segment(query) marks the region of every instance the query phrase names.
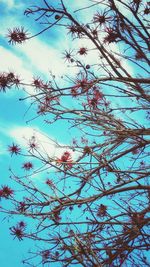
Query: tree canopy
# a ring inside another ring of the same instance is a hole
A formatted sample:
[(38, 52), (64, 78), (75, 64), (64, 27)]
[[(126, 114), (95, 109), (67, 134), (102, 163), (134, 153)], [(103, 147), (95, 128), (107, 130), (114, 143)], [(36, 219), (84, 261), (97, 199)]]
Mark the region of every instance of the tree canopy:
[[(150, 233), (148, 229), (150, 221), (150, 190), (149, 179), (150, 169), (149, 160), (150, 130), (149, 126), (150, 110), (150, 98), (149, 94), (150, 72), (149, 65), (150, 37), (148, 16), (150, 12), (150, 2), (139, 0), (120, 1), (116, 0), (83, 1), (82, 7), (78, 8), (67, 0), (53, 1), (41, 0), (25, 10), (25, 16), (35, 18), (35, 24), (39, 23), (40, 31), (32, 35), (22, 26), (15, 28), (9, 29), (7, 36), (10, 45), (22, 44), (28, 40), (52, 31), (63, 35), (71, 48), (64, 50), (62, 56), (65, 64), (72, 70), (72, 74), (58, 78), (51, 74), (49, 79), (45, 80), (33, 74), (33, 81), (25, 84), (15, 72), (6, 72), (0, 73), (0, 92), (9, 94), (9, 90), (14, 86), (25, 91), (25, 97), (19, 101), (31, 100), (28, 104), (36, 111), (36, 116), (30, 120), (41, 117), (48, 126), (60, 123), (60, 127), (64, 127), (72, 134), (73, 138), (70, 143), (63, 144), (56, 141), (55, 136), (53, 141), (56, 147), (63, 151), (57, 156), (51, 156), (40, 144), (35, 135), (29, 140), (26, 150), (14, 142), (7, 147), (12, 157), (22, 157), (24, 161), (20, 175), (11, 166), (11, 178), (14, 182), (14, 189), (7, 185), (1, 185), (0, 196), (2, 201), (1, 212), (14, 216), (18, 216), (18, 224), (10, 228), (10, 234), (21, 241), (28, 238), (38, 242), (38, 249), (33, 250), (23, 262), (26, 266), (58, 266), (111, 267), (150, 266), (150, 260), (148, 253), (150, 246)], [(33, 177), (38, 174), (44, 176), (44, 185), (36, 183)], [(24, 193), (18, 193), (15, 189), (15, 183)], [(6, 200), (8, 209), (4, 207)]]

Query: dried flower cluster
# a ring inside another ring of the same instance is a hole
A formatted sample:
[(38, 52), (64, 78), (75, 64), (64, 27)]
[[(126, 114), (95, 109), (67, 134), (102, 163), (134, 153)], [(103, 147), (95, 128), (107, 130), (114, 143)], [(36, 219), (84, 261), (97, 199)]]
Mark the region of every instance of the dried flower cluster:
[(20, 28), (14, 28), (13, 30), (9, 29), (8, 31), (8, 35), (7, 36), (9, 39), (9, 43), (14, 44), (18, 44), (16, 43), (21, 44), (24, 42), (28, 39), (28, 34), (26, 30), (25, 31), (23, 27)]
[[(16, 170), (16, 163), (10, 170), (14, 186), (3, 185), (0, 189), (0, 196), (2, 203), (7, 201), (7, 207), (0, 207), (7, 215), (20, 215), (26, 220), (32, 222), (32, 226), (29, 231), (24, 220), (10, 228), (10, 234), (22, 241), (26, 237), (40, 243), (24, 262), (28, 266), (49, 266), (53, 265), (70, 267), (74, 266), (93, 267), (125, 267), (150, 266), (150, 261), (148, 255), (150, 248), (149, 229), (150, 215), (150, 188), (149, 183), (150, 167), (149, 163), (150, 147), (150, 130), (149, 125), (150, 113), (149, 108), (150, 104), (149, 87), (150, 44), (149, 23), (150, 2), (141, 0), (113, 1), (101, 0), (85, 4), (81, 2), (81, 9), (72, 10), (74, 5), (62, 0), (49, 4), (49, 1), (45, 0), (26, 10), (25, 15), (35, 15), (36, 22), (40, 21), (40, 27), (46, 27), (38, 33), (34, 37), (51, 28), (58, 27), (61, 35), (61, 29), (65, 29), (64, 34), (70, 45), (63, 53), (64, 64), (70, 68), (71, 73), (58, 79), (52, 75), (46, 81), (38, 76), (33, 76), (33, 80), (27, 84), (22, 83), (15, 73), (2, 72), (0, 76), (0, 89), (2, 93), (13, 87), (29, 86), (33, 89), (32, 95), (28, 95), (37, 117), (41, 117), (50, 129), (56, 130), (63, 139), (61, 143), (53, 139), (54, 149), (51, 150), (52, 142), (51, 138), (44, 142), (36, 140), (36, 135), (27, 141), (27, 149), (23, 148), (14, 142), (9, 145), (7, 149), (13, 160), (21, 159), (22, 165)], [(8, 38), (10, 44), (22, 43), (28, 39), (28, 33), (22, 28), (9, 29)], [(17, 191), (15, 187), (17, 183)]]

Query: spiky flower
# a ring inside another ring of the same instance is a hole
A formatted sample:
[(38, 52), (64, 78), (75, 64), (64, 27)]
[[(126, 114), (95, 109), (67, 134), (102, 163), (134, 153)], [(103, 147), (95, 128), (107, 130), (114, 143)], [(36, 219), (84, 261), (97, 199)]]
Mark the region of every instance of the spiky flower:
[(6, 198), (6, 199), (13, 195), (14, 192), (10, 187), (6, 186), (2, 186), (2, 188), (0, 190), (0, 197), (2, 198)]
[(81, 38), (84, 34), (83, 27), (82, 26), (74, 25), (76, 24), (72, 24), (67, 27), (69, 31), (70, 34), (71, 32), (72, 37), (76, 37)]
[(14, 143), (10, 146), (8, 146), (8, 150), (11, 154), (12, 156), (13, 154), (18, 155), (20, 153), (21, 149), (18, 145), (15, 145)]
[(107, 206), (102, 204), (98, 207), (97, 214), (97, 216), (100, 217), (106, 216), (107, 212)]
[(82, 47), (78, 50), (78, 54), (83, 55), (87, 55), (87, 53), (88, 49), (84, 47)]
[(118, 42), (119, 40), (119, 36), (120, 38), (119, 34), (115, 29), (111, 28), (107, 28), (106, 31), (107, 35), (105, 36), (104, 41), (106, 43)]
[(0, 73), (0, 91), (6, 92), (6, 90), (11, 88), (14, 85), (18, 87), (20, 83), (20, 81), (18, 77), (12, 72), (7, 73), (3, 72), (5, 73)]
[(57, 159), (56, 162), (58, 165), (64, 165), (64, 167), (66, 167), (68, 169), (72, 168), (72, 160), (71, 155), (69, 151), (65, 151), (60, 158)]
[(64, 60), (70, 62), (68, 63), (73, 63), (74, 62), (73, 55), (73, 50), (68, 50), (70, 51), (65, 50), (63, 54), (65, 56), (62, 58), (66, 59)]
[(22, 168), (28, 171), (29, 170), (33, 168), (33, 164), (31, 162), (27, 162), (23, 164)]
[(102, 13), (97, 12), (94, 16), (93, 18), (93, 22), (96, 23), (97, 23), (101, 26), (102, 25), (107, 23), (105, 22), (110, 22), (111, 19), (113, 19), (109, 16), (108, 18), (106, 12)]
[(47, 179), (45, 183), (49, 186), (49, 187), (54, 188), (55, 186), (52, 180), (51, 179)]
[(22, 240), (25, 234), (24, 232), (26, 225), (23, 221), (22, 221), (17, 224), (17, 225), (10, 228), (11, 234), (12, 235), (14, 235), (14, 238), (18, 238), (20, 242)]
[(8, 28), (8, 33), (7, 38), (9, 38), (9, 43), (11, 44), (15, 44), (19, 43), (20, 44), (24, 42), (29, 38), (28, 36), (28, 32), (24, 30), (24, 27), (19, 28), (17, 27), (15, 28), (11, 29), (13, 30), (9, 29)]

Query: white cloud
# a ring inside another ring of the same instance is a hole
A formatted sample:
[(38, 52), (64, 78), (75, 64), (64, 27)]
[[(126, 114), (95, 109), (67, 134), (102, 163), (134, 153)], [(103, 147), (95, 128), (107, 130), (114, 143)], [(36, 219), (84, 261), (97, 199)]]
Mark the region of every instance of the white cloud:
[(27, 80), (31, 79), (32, 75), (30, 71), (26, 69), (25, 62), (21, 58), (12, 52), (5, 48), (1, 46), (0, 47), (0, 59), (1, 57), (0, 71), (4, 72), (5, 71), (15, 71), (15, 73), (19, 75), (26, 80)]
[(7, 5), (8, 8), (12, 8), (15, 4), (15, 0), (1, 0), (1, 3), (5, 3), (3, 4)]
[[(50, 78), (49, 73), (51, 70), (53, 75), (59, 76), (65, 75), (70, 76), (68, 75), (74, 76), (77, 72), (77, 68), (73, 67), (67, 67), (67, 63), (64, 63), (64, 60), (60, 51), (63, 49), (74, 48), (78, 49), (83, 46), (89, 48), (93, 47), (91, 41), (87, 40), (76, 40), (73, 42), (66, 36), (64, 30), (61, 28), (59, 40), (56, 39), (55, 47), (46, 43), (46, 40), (41, 41), (38, 37), (29, 40), (25, 43), (21, 45), (16, 45), (13, 50), (14, 54), (13, 54), (7, 50), (6, 54), (6, 50), (1, 48), (2, 59), (1, 69), (9, 68), (13, 67), (20, 72), (23, 78), (28, 78), (28, 82), (30, 82), (34, 76), (42, 74), (44, 78)], [(100, 59), (98, 53), (99, 52), (95, 50), (91, 50), (86, 57), (83, 56), (78, 59), (84, 59), (85, 64), (98, 64)], [(92, 2), (85, 0), (82, 1), (78, 0), (71, 4), (71, 9), (80, 8), (86, 6)], [(85, 23), (85, 17), (89, 20), (92, 13), (87, 11), (90, 9), (86, 9), (87, 13), (83, 10), (81, 17)], [(6, 28), (10, 27), (10, 25), (14, 25), (11, 22), (11, 18), (8, 18), (8, 20), (2, 28), (5, 28), (5, 36), (6, 34)], [(124, 64), (126, 69), (128, 67), (127, 63), (123, 60), (123, 66)], [(112, 50), (118, 53), (118, 49), (115, 44), (116, 48)], [(16, 18), (17, 25), (21, 24)], [(94, 9), (97, 9), (97, 6), (94, 6)], [(14, 0), (9, 0), (11, 2), (12, 1), (14, 4)], [(68, 1), (66, 1), (66, 5), (68, 5)], [(2, 25), (4, 22), (2, 20)]]
[[(0, 72), (13, 72), (18, 76), (22, 83), (28, 83), (32, 81), (33, 77), (32, 69), (29, 66), (27, 69), (27, 64), (26, 60), (22, 57), (5, 48), (2, 46), (0, 46), (0, 55), (1, 61), (0, 68)], [(23, 86), (23, 87), (29, 94), (33, 94), (34, 90), (34, 88), (27, 86)], [(13, 90), (14, 91), (10, 91), (9, 94), (5, 94), (6, 97), (11, 97), (14, 93), (15, 95), (17, 91)]]
[(25, 56), (29, 62), (30, 66), (34, 70), (34, 74), (36, 71), (41, 72), (45, 75), (49, 73), (48, 72), (52, 71), (53, 75), (59, 75), (59, 76), (67, 73), (68, 69), (66, 65), (64, 65), (64, 61), (59, 50), (51, 46), (48, 46), (46, 43), (39, 40), (35, 38), (36, 39), (31, 39), (21, 46), (17, 46), (16, 48), (16, 52), (21, 52), (23, 57), (24, 56)]
[[(119, 43), (115, 44), (117, 43), (112, 43), (108, 45), (108, 49), (107, 50), (111, 49), (110, 50), (111, 52), (115, 57), (116, 58), (121, 61), (120, 62), (120, 63), (123, 68), (131, 75), (134, 75), (134, 70), (130, 64), (129, 64), (128, 60), (124, 59), (121, 55), (122, 55), (122, 49), (124, 48), (120, 48), (120, 47)], [(123, 76), (127, 76), (123, 73), (121, 73), (125, 75)]]
[(44, 156), (46, 156), (53, 159), (61, 156), (66, 150), (70, 152), (73, 156), (73, 153), (71, 149), (70, 150), (66, 144), (59, 143), (59, 145), (56, 140), (52, 139), (54, 138), (52, 137), (47, 136), (44, 132), (40, 131), (38, 128), (26, 127), (18, 127), (20, 126), (13, 128), (8, 132), (9, 136), (15, 140), (21, 146), (25, 148), (29, 147), (29, 140), (31, 140), (34, 136), (35, 138), (35, 143), (39, 144), (38, 145), (38, 151)]

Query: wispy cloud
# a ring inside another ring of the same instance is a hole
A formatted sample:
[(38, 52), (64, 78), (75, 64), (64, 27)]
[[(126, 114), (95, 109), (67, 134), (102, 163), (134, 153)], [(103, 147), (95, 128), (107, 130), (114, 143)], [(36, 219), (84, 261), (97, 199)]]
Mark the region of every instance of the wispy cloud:
[[(43, 40), (43, 42), (41, 41), (37, 38), (28, 41), (24, 44), (22, 46), (18, 46), (15, 48), (16, 52), (20, 53), (23, 57), (25, 57), (33, 71), (33, 73), (37, 73), (35, 72), (42, 73), (45, 77), (46, 73), (48, 75), (50, 71), (54, 75), (60, 76), (68, 73), (68, 69), (67, 64), (64, 64), (64, 60), (60, 51), (60, 50), (52, 46), (48, 46)], [(61, 43), (59, 43), (59, 44), (61, 48)], [(62, 42), (63, 44), (63, 39)]]
[(7, 8), (12, 8), (15, 4), (15, 0), (1, 0), (1, 3), (5, 3), (3, 4), (7, 5)]
[(22, 127), (18, 126), (11, 129), (10, 130), (8, 133), (10, 137), (18, 143), (18, 144), (24, 148), (28, 148), (29, 150), (29, 144), (31, 140), (35, 140), (35, 144), (36, 142), (38, 146), (38, 151), (43, 155), (47, 155), (48, 158), (53, 158), (58, 157), (62, 155), (65, 150), (72, 152), (72, 150), (68, 148), (67, 144), (58, 143), (53, 137), (49, 136), (47, 136), (44, 132), (40, 131), (38, 127), (34, 128), (30, 127)]
[(0, 59), (1, 57), (0, 71), (15, 71), (18, 75), (22, 75), (20, 76), (25, 78), (23, 79), (30, 80), (32, 76), (32, 75), (30, 71), (28, 70), (27, 69), (26, 63), (24, 62), (23, 58), (19, 57), (17, 54), (13, 53), (13, 51), (7, 49), (2, 46), (0, 46)]

